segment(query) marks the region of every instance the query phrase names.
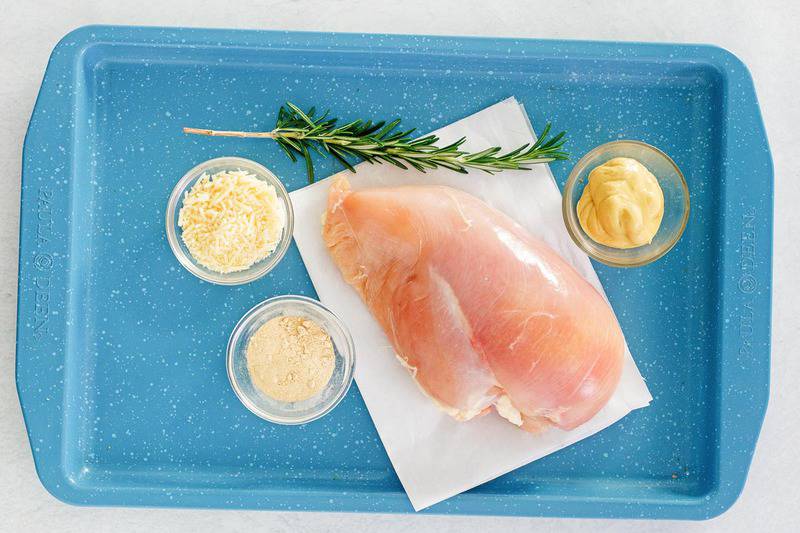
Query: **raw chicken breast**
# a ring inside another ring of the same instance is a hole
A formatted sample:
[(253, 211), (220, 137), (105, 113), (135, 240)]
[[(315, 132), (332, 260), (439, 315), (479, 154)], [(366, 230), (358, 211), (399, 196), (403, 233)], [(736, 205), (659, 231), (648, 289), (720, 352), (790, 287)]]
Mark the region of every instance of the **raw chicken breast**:
[(346, 178), (338, 178), (331, 187), (323, 227), (324, 242), (346, 281), (356, 289), (392, 343), (398, 356), (422, 389), (442, 409), (460, 421), (495, 409), (505, 419), (534, 433), (552, 425), (569, 431), (590, 419), (606, 404), (620, 380), (625, 342), (615, 317), (603, 297), (556, 253), (503, 214), (469, 194), (443, 186), (413, 186), (352, 191)]

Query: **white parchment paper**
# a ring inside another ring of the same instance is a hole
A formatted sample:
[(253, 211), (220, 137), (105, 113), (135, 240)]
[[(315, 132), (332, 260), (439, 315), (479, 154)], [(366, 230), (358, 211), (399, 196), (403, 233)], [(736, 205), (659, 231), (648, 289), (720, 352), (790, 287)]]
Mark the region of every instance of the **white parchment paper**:
[[(485, 482), (583, 439), (613, 424), (634, 409), (647, 406), (652, 398), (628, 350), (620, 384), (610, 401), (593, 419), (572, 431), (551, 430), (539, 435), (529, 435), (493, 413), (467, 422), (458, 422), (442, 412), (424, 395), (395, 357), (390, 343), (357, 294), (343, 279), (328, 254), (321, 236), (321, 216), (325, 209), (329, 183), (328, 178), (291, 193), (296, 219), (294, 236), (320, 300), (338, 314), (350, 329), (355, 342), (356, 354), (355, 379), (385, 448), (415, 510), (420, 510)], [(442, 184), (467, 191), (512, 217), (534, 235), (544, 240), (603, 293), (602, 287), (588, 258), (570, 239), (562, 221), (560, 192), (547, 165), (538, 165), (530, 171), (508, 171), (492, 176), (476, 170), (465, 175), (443, 169), (421, 173), (402, 170), (389, 165), (371, 165), (364, 163), (357, 166), (357, 173), (346, 173), (354, 189), (412, 184)], [(443, 145), (464, 136), (468, 138), (467, 150), (477, 151), (493, 145), (511, 149), (536, 139), (524, 109), (514, 98), (510, 98), (436, 131)]]

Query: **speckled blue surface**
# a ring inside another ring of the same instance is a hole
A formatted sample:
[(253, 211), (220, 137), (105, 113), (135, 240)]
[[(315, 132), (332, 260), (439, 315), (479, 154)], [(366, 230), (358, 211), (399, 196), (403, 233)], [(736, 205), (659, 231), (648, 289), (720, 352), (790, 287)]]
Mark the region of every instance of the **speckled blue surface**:
[[(512, 95), (524, 103), (537, 129), (548, 120), (569, 133), (568, 148), (576, 158), (600, 143), (619, 138), (642, 139), (668, 152), (687, 175), (693, 211), (684, 238), (667, 257), (645, 268), (622, 270), (596, 265), (655, 401), (598, 435), (431, 508), (428, 512), (525, 515), (708, 518), (730, 507), (743, 485), (768, 399), (772, 200), (772, 165), (752, 83), (744, 66), (728, 52), (712, 47), (573, 42), (106, 27), (86, 27), (69, 34), (53, 52), (26, 139), (22, 188), (17, 383), (39, 477), (55, 497), (76, 504), (411, 512), (355, 386), (333, 414), (303, 427), (271, 426), (245, 410), (229, 387), (223, 353), (232, 326), (253, 304), (283, 292), (315, 295), (295, 246), (268, 277), (236, 289), (205, 284), (180, 267), (168, 248), (164, 228), (165, 205), (173, 185), (187, 169), (206, 159), (226, 155), (249, 157), (273, 169), (291, 190), (305, 185), (305, 172), (267, 141), (192, 137), (181, 134), (181, 126), (269, 130), (283, 101), (331, 107), (340, 118), (402, 116), (406, 125), (430, 131)], [(564, 184), (571, 162), (552, 164), (557, 181)], [(316, 161), (320, 176), (338, 170), (333, 161)]]

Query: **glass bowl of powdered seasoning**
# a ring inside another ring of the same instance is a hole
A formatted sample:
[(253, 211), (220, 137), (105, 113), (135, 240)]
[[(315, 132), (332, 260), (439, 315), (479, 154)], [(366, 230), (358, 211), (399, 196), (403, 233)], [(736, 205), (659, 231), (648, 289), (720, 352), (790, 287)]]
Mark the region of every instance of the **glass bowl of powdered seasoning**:
[(320, 418), (332, 410), (346, 394), (353, 379), (355, 351), (351, 335), (340, 319), (320, 302), (303, 296), (285, 295), (269, 299), (255, 306), (245, 314), (233, 329), (227, 348), (227, 370), (232, 388), (245, 407), (261, 418), (279, 424), (301, 424)]

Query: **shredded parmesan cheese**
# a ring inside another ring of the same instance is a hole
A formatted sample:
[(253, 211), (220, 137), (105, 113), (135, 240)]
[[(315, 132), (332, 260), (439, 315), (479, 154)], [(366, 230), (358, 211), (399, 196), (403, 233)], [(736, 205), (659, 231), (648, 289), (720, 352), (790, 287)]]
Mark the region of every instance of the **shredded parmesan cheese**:
[(250, 173), (241, 171), (221, 171), (211, 176), (204, 174), (185, 195), (177, 222), (182, 231), (181, 236), (190, 253), (198, 263), (216, 272), (227, 273), (245, 270), (274, 251), (280, 241), (286, 221), (286, 213), (283, 205), (278, 198), (274, 187)]

